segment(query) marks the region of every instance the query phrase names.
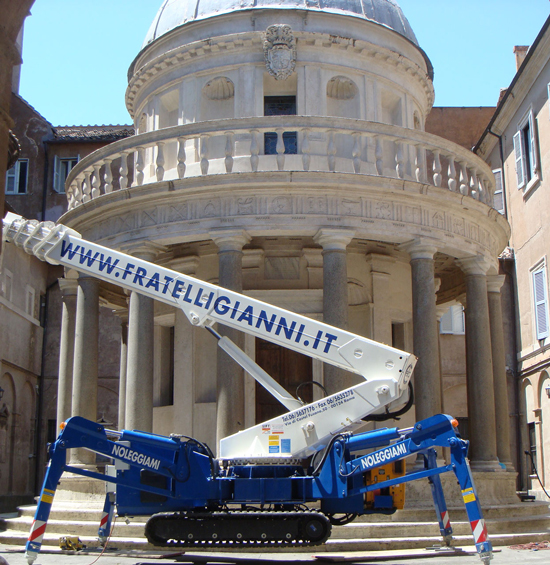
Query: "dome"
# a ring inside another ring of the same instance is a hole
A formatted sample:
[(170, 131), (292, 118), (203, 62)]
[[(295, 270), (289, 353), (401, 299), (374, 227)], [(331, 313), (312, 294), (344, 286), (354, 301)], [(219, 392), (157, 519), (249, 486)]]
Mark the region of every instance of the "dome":
[(146, 36), (143, 46), (144, 47), (176, 28), (190, 22), (203, 20), (215, 16), (239, 11), (272, 9), (276, 10), (287, 9), (295, 9), (338, 14), (356, 17), (382, 25), (395, 31), (417, 45), (418, 43), (410, 25), (397, 3), (393, 0), (164, 0)]

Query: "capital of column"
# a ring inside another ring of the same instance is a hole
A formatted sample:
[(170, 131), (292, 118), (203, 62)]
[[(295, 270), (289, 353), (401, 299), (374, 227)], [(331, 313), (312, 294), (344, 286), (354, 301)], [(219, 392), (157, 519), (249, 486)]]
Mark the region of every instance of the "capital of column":
[(78, 287), (78, 281), (75, 279), (58, 278), (58, 282), (61, 292), (63, 298), (71, 296), (76, 296)]
[(498, 293), (500, 294), (501, 289), (505, 281), (506, 275), (488, 275), (487, 278), (487, 288), (488, 292)]
[(433, 260), (435, 253), (439, 250), (435, 242), (422, 238), (418, 238), (407, 242), (406, 242), (398, 246), (398, 249), (407, 253), (410, 255), (411, 260), (420, 259), (428, 259)]
[(486, 257), (478, 255), (478, 256), (462, 258), (463, 259), (456, 259), (456, 263), (466, 275), (481, 275), (485, 276), (490, 268), (491, 264)]
[(251, 236), (244, 230), (218, 230), (210, 232), (209, 235), (214, 242), (218, 247), (220, 252), (224, 252), (233, 251), (242, 252), (242, 248), (252, 240)]
[(313, 238), (315, 242), (323, 247), (323, 251), (345, 251), (347, 247), (355, 235), (355, 231), (346, 229), (330, 228), (320, 228)]
[(164, 246), (148, 241), (142, 241), (138, 243), (131, 243), (121, 246), (121, 251), (129, 254), (139, 259), (152, 262), (161, 253), (166, 250)]
[(190, 255), (192, 256), (181, 257), (170, 259), (166, 264), (167, 267), (178, 272), (189, 275), (194, 275), (196, 272), (200, 262), (199, 256), (195, 255)]

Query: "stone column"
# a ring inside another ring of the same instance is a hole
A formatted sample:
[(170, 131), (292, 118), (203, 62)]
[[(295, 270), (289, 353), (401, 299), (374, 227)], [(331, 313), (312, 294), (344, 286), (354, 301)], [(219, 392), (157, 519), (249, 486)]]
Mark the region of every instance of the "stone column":
[(502, 470), (497, 460), (495, 417), (495, 404), (491, 339), (486, 273), (489, 265), (477, 257), (472, 257), (457, 261), (465, 275), (466, 291), (466, 339), (468, 411), (471, 446), (470, 455), (472, 469), (478, 471), (491, 471)]
[[(350, 230), (331, 228), (321, 228), (314, 237), (314, 241), (323, 247), (323, 321), (341, 329), (347, 329), (348, 317), (347, 258), (347, 246), (353, 238), (354, 232)], [(324, 385), (330, 395), (351, 386), (351, 380), (345, 371), (332, 365), (324, 364)]]
[[(217, 417), (216, 430), (217, 446), (221, 439), (238, 431), (244, 429), (244, 376), (242, 368), (223, 351), (218, 348), (217, 357)], [(243, 246), (250, 242), (251, 238), (244, 230), (220, 230), (209, 234), (218, 247), (219, 269), (219, 286), (238, 292), (242, 292), (242, 270)], [(244, 338), (241, 332), (231, 328), (219, 326), (219, 333), (226, 336), (242, 348), (244, 347)]]
[(62, 315), (59, 360), (58, 394), (57, 399), (57, 430), (59, 431), (60, 424), (68, 419), (72, 414), (73, 365), (74, 361), (75, 337), (76, 311), (77, 295), (78, 283), (76, 279), (63, 278), (58, 280), (62, 297)]
[[(97, 418), (98, 364), (99, 305), (99, 280), (80, 273), (78, 281), (73, 372), (72, 411), (72, 416), (81, 416), (95, 422)], [(71, 463), (91, 465), (95, 463), (95, 454), (82, 449), (72, 450)]]
[(439, 337), (437, 320), (436, 297), (436, 282), (434, 276), (434, 256), (437, 249), (433, 244), (421, 240), (417, 240), (402, 247), (410, 254), (412, 289), (413, 328), (413, 352), (418, 358), (414, 374), (416, 420), (421, 420), (441, 412), (441, 382), (439, 352)]
[[(129, 300), (128, 331), (126, 390), (125, 417), (125, 429), (153, 432), (154, 361), (154, 300), (135, 291), (131, 291)], [(129, 250), (130, 255), (149, 262), (153, 262), (159, 250), (158, 246), (150, 245), (146, 243)]]
[(505, 275), (493, 275), (487, 277), (488, 300), (491, 336), (491, 348), (493, 364), (493, 377), (495, 404), (495, 421), (498, 458), (501, 464), (505, 465), (508, 471), (515, 472), (514, 466), (512, 462), (510, 444), (509, 408), (507, 382), (503, 323), (500, 291), (505, 280)]
[(120, 360), (119, 383), (118, 421), (118, 430), (126, 429), (126, 420), (125, 416), (126, 410), (127, 373), (128, 355), (128, 310), (122, 310), (117, 313), (121, 320), (121, 337)]

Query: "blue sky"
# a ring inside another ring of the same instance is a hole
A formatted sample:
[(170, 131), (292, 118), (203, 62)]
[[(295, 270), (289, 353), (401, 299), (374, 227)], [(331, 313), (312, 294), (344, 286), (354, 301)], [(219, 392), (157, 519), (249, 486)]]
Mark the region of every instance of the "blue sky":
[[(148, 29), (162, 0), (36, 0), (31, 15), (26, 21), (20, 94), (54, 125), (120, 124), (131, 122), (124, 103), (128, 67), (139, 51)], [(515, 73), (514, 45), (531, 45), (550, 13), (550, 0), (397, 0), (415, 32), (421, 46), (431, 60), (435, 70), (436, 106), (490, 106), (496, 104), (500, 89), (509, 85)]]

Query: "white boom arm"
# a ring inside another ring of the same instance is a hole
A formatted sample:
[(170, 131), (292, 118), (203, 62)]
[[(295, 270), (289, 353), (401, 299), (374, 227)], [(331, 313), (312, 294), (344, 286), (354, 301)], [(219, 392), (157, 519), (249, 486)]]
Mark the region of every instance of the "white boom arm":
[(285, 415), (221, 440), (220, 451), (221, 458), (240, 459), (274, 459), (306, 457), (326, 444), (331, 435), (347, 430), (361, 422), (361, 418), (381, 410), (399, 399), (406, 391), (416, 360), (413, 355), (289, 311), (85, 240), (75, 230), (48, 222), (28, 221), (9, 212), (4, 220), (3, 239), (22, 247), (26, 252), (52, 264), (65, 266), (139, 293), (181, 309), (194, 326), (208, 327), (221, 323), (362, 376), (366, 382), (306, 406), (292, 396), (226, 337), (220, 338), (219, 345), (291, 411)]

